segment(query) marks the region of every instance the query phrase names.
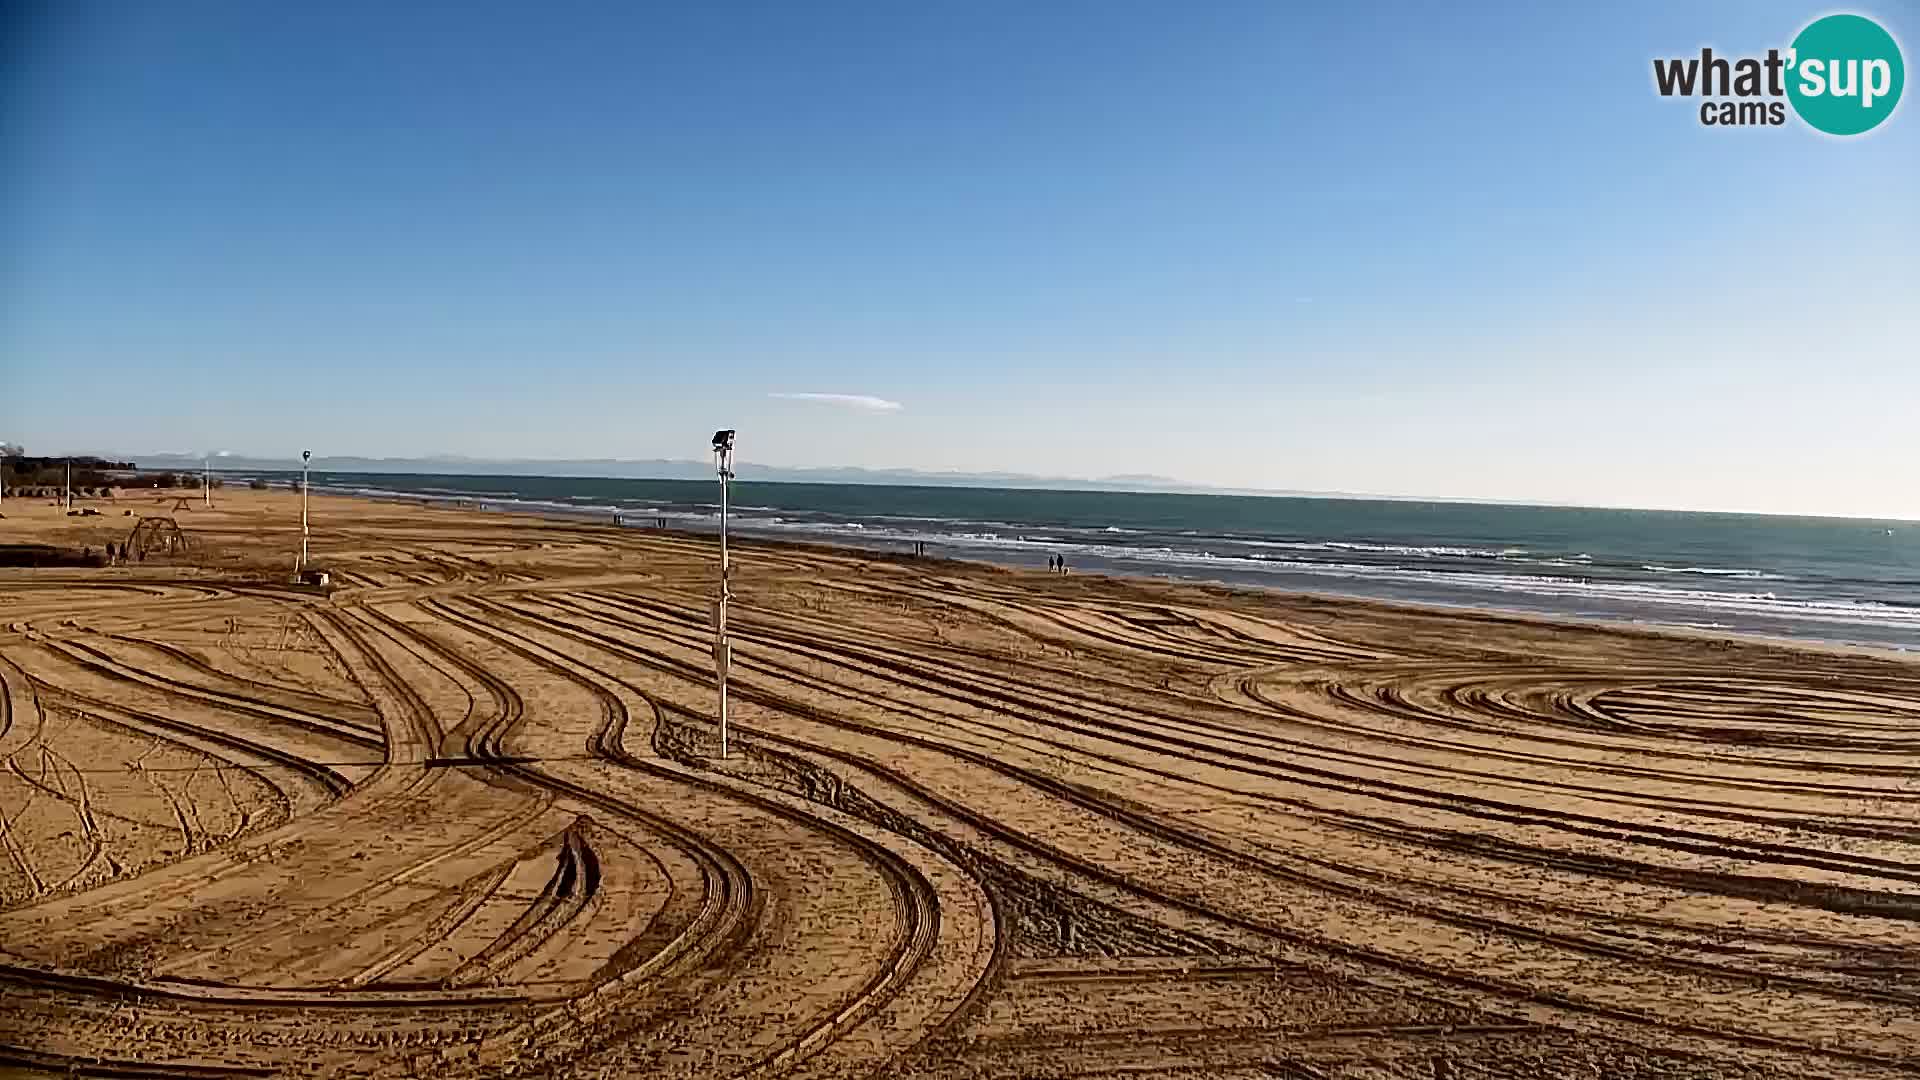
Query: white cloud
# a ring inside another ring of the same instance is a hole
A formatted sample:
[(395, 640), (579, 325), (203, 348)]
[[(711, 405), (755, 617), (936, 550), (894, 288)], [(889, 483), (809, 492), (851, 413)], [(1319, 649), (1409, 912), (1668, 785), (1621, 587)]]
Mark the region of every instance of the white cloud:
[(773, 398), (820, 403), (869, 412), (887, 412), (898, 411), (903, 408), (902, 403), (870, 395), (808, 392), (776, 392), (768, 395)]

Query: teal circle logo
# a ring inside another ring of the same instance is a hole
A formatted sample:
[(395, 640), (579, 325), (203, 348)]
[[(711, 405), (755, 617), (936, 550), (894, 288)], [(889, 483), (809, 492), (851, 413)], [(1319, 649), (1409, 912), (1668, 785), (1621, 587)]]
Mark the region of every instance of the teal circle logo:
[(1794, 111), (1814, 129), (1837, 136), (1859, 135), (1878, 126), (1895, 110), (1905, 85), (1902, 55), (1892, 35), (1874, 21), (1855, 14), (1835, 14), (1818, 19), (1800, 31), (1791, 46), (1787, 92)]

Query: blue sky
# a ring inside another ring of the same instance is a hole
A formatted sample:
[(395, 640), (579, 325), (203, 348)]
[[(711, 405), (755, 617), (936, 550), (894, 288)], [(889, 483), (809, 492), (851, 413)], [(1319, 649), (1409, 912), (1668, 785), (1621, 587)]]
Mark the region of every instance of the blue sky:
[[(1096, 475), (1147, 472), (1238, 486), (1920, 517), (1920, 117), (1911, 101), (1873, 135), (1838, 141), (1800, 127), (1715, 130), (1652, 90), (1652, 57), (1782, 48), (1821, 8), (1775, 2), (1487, 5), (1078, 2), (642, 4), (63, 3), (16, 22), (0, 104), (0, 231), (0, 437), (42, 450), (325, 452), (381, 455), (700, 457), (715, 426), (739, 427), (744, 460)], [(1894, 3), (1854, 10), (1880, 18), (1914, 55), (1920, 10)], [(900, 405), (891, 410), (778, 394), (865, 395)]]

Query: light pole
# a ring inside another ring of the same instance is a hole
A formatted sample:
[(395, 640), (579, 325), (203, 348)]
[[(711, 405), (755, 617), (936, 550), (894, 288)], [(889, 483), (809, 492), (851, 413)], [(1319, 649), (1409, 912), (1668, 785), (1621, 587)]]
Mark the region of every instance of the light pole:
[(296, 575), (302, 572), (308, 557), (309, 531), (308, 504), (308, 472), (311, 455), (311, 449), (302, 451), (303, 466), (301, 487), (302, 499), (302, 532), (300, 557), (296, 569)]
[(714, 608), (715, 641), (714, 646), (718, 691), (721, 758), (728, 758), (729, 746), (727, 683), (730, 662), (730, 646), (727, 639), (726, 614), (730, 591), (730, 568), (727, 545), (728, 483), (732, 476), (731, 461), (735, 432), (732, 428), (715, 432), (712, 443), (721, 493), (720, 537), (720, 573), (719, 596)]

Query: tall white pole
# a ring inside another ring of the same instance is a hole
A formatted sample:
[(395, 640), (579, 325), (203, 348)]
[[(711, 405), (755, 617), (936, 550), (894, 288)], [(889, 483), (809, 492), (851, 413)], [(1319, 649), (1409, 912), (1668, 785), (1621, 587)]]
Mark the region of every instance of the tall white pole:
[(302, 530), (300, 558), (296, 570), (297, 574), (303, 570), (308, 557), (309, 531), (308, 502), (308, 493), (309, 487), (308, 474), (311, 450), (303, 450), (303, 461), (301, 491), (302, 495)]
[(730, 594), (730, 565), (728, 555), (727, 536), (731, 445), (719, 450), (719, 477), (721, 494), (720, 541), (721, 562), (718, 636), (716, 650), (718, 671), (721, 756), (724, 760), (729, 755), (728, 678), (730, 663), (730, 646), (727, 639), (726, 610)]
[(203, 493), (206, 507), (211, 508), (210, 458), (203, 457)]
[(64, 501), (66, 509), (71, 510), (72, 506), (71, 465), (71, 459), (69, 458), (66, 463), (65, 474), (65, 484)]

